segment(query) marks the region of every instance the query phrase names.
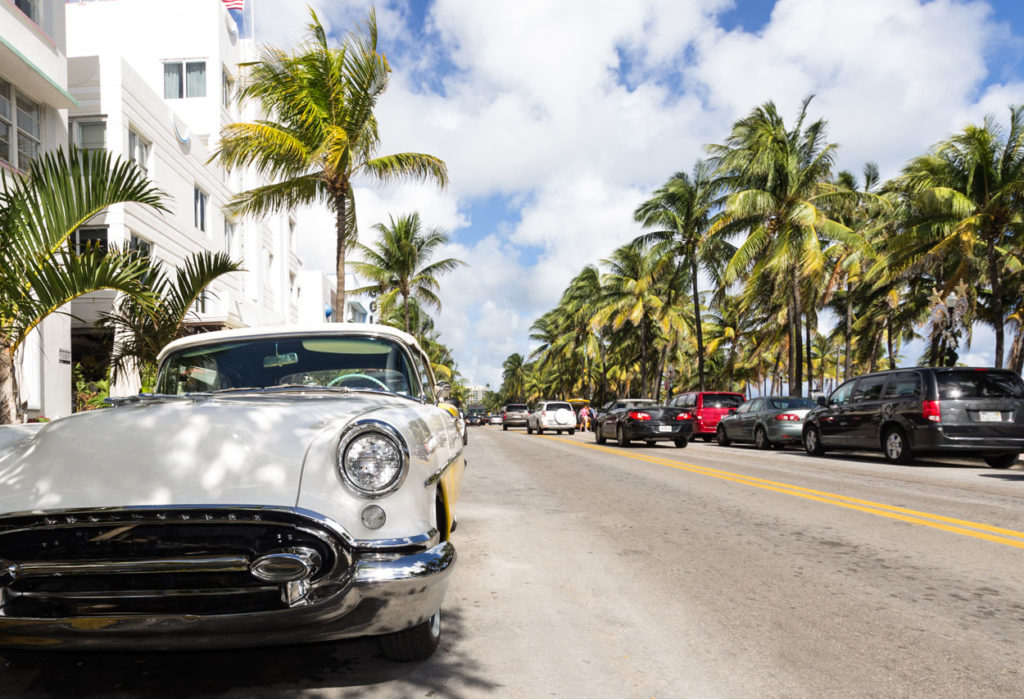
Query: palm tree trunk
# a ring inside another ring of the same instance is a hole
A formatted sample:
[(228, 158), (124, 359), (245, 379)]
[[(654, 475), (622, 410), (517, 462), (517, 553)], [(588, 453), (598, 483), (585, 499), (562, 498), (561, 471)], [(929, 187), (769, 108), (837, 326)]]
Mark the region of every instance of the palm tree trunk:
[(1024, 323), (1017, 322), (1016, 327), (1014, 340), (1011, 350), (1011, 356), (1007, 366), (1019, 374), (1024, 368)]
[(14, 359), (12, 354), (6, 347), (0, 350), (0, 424), (12, 424), (16, 422), (17, 413), (16, 408), (17, 403), (14, 376)]
[(345, 282), (347, 242), (348, 233), (345, 220), (346, 214), (346, 205), (344, 193), (335, 195), (336, 226), (336, 294), (335, 303), (332, 310), (334, 322), (345, 322), (346, 295)]
[(794, 269), (792, 285), (792, 314), (791, 325), (794, 344), (792, 351), (793, 360), (792, 371), (793, 376), (790, 388), (792, 395), (803, 396), (803, 364), (802, 359), (803, 355), (801, 325), (801, 311), (802, 307), (799, 277)]
[(408, 301), (408, 297), (405, 293), (403, 295), (404, 316), (405, 322), (405, 332), (408, 333), (410, 332), (410, 319)]
[(1004, 317), (1001, 293), (1001, 284), (998, 269), (998, 262), (993, 238), (989, 236), (987, 243), (988, 271), (989, 281), (992, 297), (993, 324), (995, 335), (995, 368), (1002, 368), (1004, 357)]
[(894, 349), (894, 344), (892, 334), (892, 325), (893, 325), (891, 313), (887, 313), (886, 336), (888, 356), (889, 357), (890, 369), (896, 369), (896, 361)]
[(698, 374), (699, 386), (700, 391), (705, 391), (705, 376), (704, 353), (701, 316), (700, 311), (700, 305), (698, 289), (698, 271), (695, 250), (691, 257), (691, 270), (695, 328), (697, 345)]
[(810, 395), (813, 387), (813, 380), (814, 376), (813, 369), (813, 352), (811, 320), (811, 315), (808, 313), (805, 325), (806, 349), (808, 388), (808, 395)]
[[(852, 327), (853, 323), (852, 318), (852, 284), (847, 283), (847, 287), (845, 329), (845, 356), (844, 373), (843, 375), (844, 381), (850, 377), (852, 369)], [(838, 383), (838, 371), (837, 373), (837, 385)]]

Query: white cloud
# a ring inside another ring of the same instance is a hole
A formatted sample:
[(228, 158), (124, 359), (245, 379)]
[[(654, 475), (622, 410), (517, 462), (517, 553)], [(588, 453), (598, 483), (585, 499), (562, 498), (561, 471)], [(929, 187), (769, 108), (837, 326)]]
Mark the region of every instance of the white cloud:
[[(770, 98), (790, 123), (806, 95), (816, 94), (809, 115), (828, 119), (830, 140), (840, 143), (838, 166), (858, 172), (868, 159), (879, 163), (883, 176), (893, 176), (906, 161), (959, 128), (992, 112), (1005, 124), (1006, 106), (1024, 101), (1024, 80), (1014, 75), (987, 86), (986, 55), (1011, 39), (985, 3), (947, 0), (778, 0), (768, 23), (755, 33), (722, 30), (714, 14), (734, 4), (725, 0), (655, 0), (583, 2), (437, 0), (428, 6), (427, 34), (410, 31), (411, 13), (405, 4), (376, 5), (383, 46), (395, 69), (390, 88), (378, 106), (383, 152), (418, 151), (439, 155), (448, 165), (452, 183), (446, 193), (429, 186), (361, 187), (356, 194), (363, 239), (374, 222), (417, 209), (428, 225), (444, 227), (460, 241), (451, 251), (472, 265), (445, 278), (438, 323), (462, 370), (473, 382), (500, 384), (500, 364), (510, 352), (529, 352), (528, 328), (540, 313), (554, 306), (570, 278), (637, 233), (631, 211), (676, 170), (689, 171), (707, 143), (723, 141), (735, 119)], [(290, 0), (263, 0), (257, 21), (282, 40), (300, 35), (308, 17)], [(311, 3), (336, 32), (365, 17), (370, 2), (317, 0)], [(513, 211), (506, 223), (483, 230), (468, 214), (483, 198), (501, 196), (513, 201)], [(303, 249), (305, 260), (333, 260), (333, 225), (316, 218), (314, 235), (329, 240)]]

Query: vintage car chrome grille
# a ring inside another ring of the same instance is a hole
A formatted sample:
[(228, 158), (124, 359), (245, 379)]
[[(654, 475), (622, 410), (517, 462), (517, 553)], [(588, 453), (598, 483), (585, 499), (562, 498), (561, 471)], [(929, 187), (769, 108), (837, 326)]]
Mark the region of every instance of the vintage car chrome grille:
[[(64, 512), (0, 518), (0, 615), (9, 617), (48, 618), (134, 614), (226, 614), (281, 609), (307, 602), (308, 593), (321, 581), (335, 581), (349, 569), (351, 559), (344, 542), (322, 523), (287, 510), (255, 509), (146, 509), (136, 510), (107, 510)], [(281, 570), (265, 564), (276, 555), (295, 571), (288, 580), (268, 581), (262, 569)]]

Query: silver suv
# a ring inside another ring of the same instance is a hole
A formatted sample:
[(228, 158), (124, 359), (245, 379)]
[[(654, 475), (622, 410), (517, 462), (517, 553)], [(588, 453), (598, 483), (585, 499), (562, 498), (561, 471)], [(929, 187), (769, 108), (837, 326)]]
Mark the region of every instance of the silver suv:
[(529, 409), (527, 404), (517, 403), (511, 403), (506, 405), (502, 409), (502, 418), (503, 430), (507, 431), (509, 426), (524, 427), (528, 426)]
[(529, 414), (527, 421), (527, 433), (532, 434), (534, 430), (541, 435), (546, 430), (551, 430), (561, 434), (564, 430), (573, 435), (576, 427), (576, 415), (571, 405), (564, 401), (545, 401), (538, 404), (534, 411)]

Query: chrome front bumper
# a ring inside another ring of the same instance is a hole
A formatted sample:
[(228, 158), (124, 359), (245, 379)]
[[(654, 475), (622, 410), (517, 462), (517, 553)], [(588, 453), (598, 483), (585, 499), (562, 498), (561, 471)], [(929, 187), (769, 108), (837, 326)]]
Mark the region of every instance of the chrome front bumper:
[(308, 604), (280, 610), (224, 615), (148, 615), (96, 616), (50, 619), (0, 617), (0, 646), (43, 649), (104, 649), (127, 648), (153, 650), (263, 646), (321, 641), (389, 633), (405, 629), (427, 620), (441, 605), (456, 556), (454, 546), (449, 542), (442, 542), (427, 550), (409, 554), (367, 554), (355, 557), (352, 577), (346, 582), (315, 589)]

